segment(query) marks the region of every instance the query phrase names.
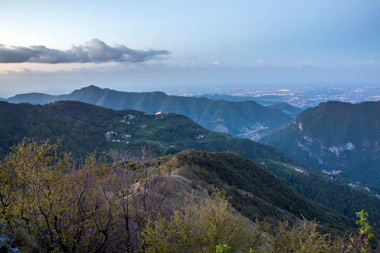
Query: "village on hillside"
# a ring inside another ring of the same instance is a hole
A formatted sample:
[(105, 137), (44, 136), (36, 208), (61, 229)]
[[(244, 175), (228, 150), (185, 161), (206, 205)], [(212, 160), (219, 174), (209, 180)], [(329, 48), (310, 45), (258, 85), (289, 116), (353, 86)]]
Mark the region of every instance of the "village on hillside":
[[(142, 117), (139, 115), (128, 114), (123, 116), (115, 125), (115, 129), (107, 131), (104, 135), (107, 141), (111, 143), (120, 143), (129, 144), (135, 138), (133, 138), (136, 133), (141, 133), (141, 131), (146, 131), (142, 133), (152, 134), (150, 132), (146, 132), (150, 127), (154, 129), (157, 125), (156, 121), (162, 120), (167, 117), (167, 113), (163, 113), (159, 111), (155, 113), (144, 113)], [(200, 133), (192, 137), (196, 140), (204, 139), (206, 136), (206, 134)], [(176, 146), (171, 144), (167, 148), (173, 148)], [(141, 120), (141, 118), (145, 118), (147, 120)], [(161, 147), (164, 147), (164, 145), (160, 144)]]

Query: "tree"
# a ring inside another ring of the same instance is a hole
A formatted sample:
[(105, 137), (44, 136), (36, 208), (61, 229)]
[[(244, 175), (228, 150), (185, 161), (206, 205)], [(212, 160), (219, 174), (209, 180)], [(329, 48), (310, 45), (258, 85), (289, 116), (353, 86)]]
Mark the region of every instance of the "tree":
[[(74, 201), (74, 197), (69, 194), (65, 194), (70, 186), (64, 183), (66, 180), (65, 173), (69, 171), (71, 164), (71, 160), (69, 154), (59, 152), (56, 144), (52, 145), (47, 141), (40, 145), (33, 141), (24, 140), (21, 144), (13, 148), (13, 152), (8, 156), (2, 165), (5, 168), (4, 173), (1, 177), (2, 182), (1, 189), (1, 196), (8, 195), (2, 203), (2, 219), (7, 221), (9, 229), (13, 230), (17, 227), (23, 227), (30, 233), (36, 235), (40, 235), (42, 241), (50, 241), (52, 247), (59, 246), (64, 251), (68, 251), (64, 236), (61, 228), (66, 225), (62, 214), (65, 212), (68, 204)], [(11, 194), (7, 193), (7, 189), (13, 189)]]
[(356, 222), (356, 224), (360, 225), (359, 232), (359, 237), (360, 241), (362, 241), (363, 246), (360, 247), (361, 253), (370, 252), (371, 248), (370, 244), (370, 240), (374, 238), (373, 228), (372, 227), (368, 222), (368, 213), (363, 210), (360, 210), (362, 211), (356, 213), (358, 219)]
[(75, 252), (92, 251), (100, 251), (112, 247), (123, 250), (125, 230), (119, 228), (123, 222), (121, 218), (124, 208), (124, 191), (129, 189), (121, 189), (119, 184), (115, 183), (127, 178), (126, 174), (117, 173), (111, 164), (104, 163), (93, 154), (88, 156), (80, 169), (73, 169), (73, 161), (69, 154), (59, 151), (59, 146), (47, 141), (41, 144), (31, 140), (26, 140), (13, 149), (12, 153), (1, 163), (2, 171), (0, 175), (0, 189), (1, 221), (6, 224), (8, 230), (12, 232), (21, 229), (34, 236), (45, 250), (50, 251)]

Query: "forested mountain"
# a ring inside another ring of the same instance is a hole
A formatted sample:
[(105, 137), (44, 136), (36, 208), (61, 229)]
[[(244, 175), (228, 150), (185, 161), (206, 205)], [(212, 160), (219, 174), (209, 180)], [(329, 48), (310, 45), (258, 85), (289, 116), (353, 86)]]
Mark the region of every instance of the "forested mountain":
[[(351, 179), (376, 186), (380, 185), (380, 160), (379, 156), (380, 146), (380, 102), (365, 102), (357, 104), (353, 104), (341, 102), (327, 102), (303, 112), (294, 120), (285, 127), (263, 138), (262, 142), (275, 146), (297, 160), (306, 164), (320, 169), (331, 170), (341, 170), (343, 175)], [(356, 183), (353, 187), (357, 187)]]
[(17, 95), (8, 99), (8, 102), (17, 103), (28, 102), (34, 104), (44, 104), (60, 100), (72, 100), (84, 102), (101, 106), (117, 110), (126, 109), (132, 109), (150, 113), (154, 113), (159, 111), (167, 113), (175, 113), (185, 115), (202, 126), (212, 131), (227, 133), (235, 136), (239, 135), (251, 139), (257, 139), (261, 137), (260, 132), (269, 128), (274, 128), (290, 121), (291, 117), (280, 109), (265, 107), (253, 101), (233, 102), (222, 100), (212, 100), (204, 98), (172, 96), (169, 96), (162, 92), (145, 92), (141, 93), (127, 92), (123, 92), (107, 89), (103, 89), (93, 86), (89, 86), (65, 95), (56, 96), (44, 94), (36, 93)]
[[(138, 157), (143, 145), (149, 152), (151, 157), (173, 154), (186, 149), (195, 149), (215, 152), (228, 151), (235, 152), (259, 164), (286, 164), (290, 166), (302, 166), (275, 148), (245, 139), (234, 138), (226, 134), (211, 132), (198, 125), (185, 116), (173, 114), (159, 114), (155, 115), (131, 110), (117, 111), (75, 101), (63, 101), (45, 105), (15, 104), (0, 102), (0, 141), (1, 153), (3, 157), (8, 153), (11, 146), (18, 143), (25, 137), (33, 138), (38, 141), (61, 139), (63, 147), (66, 151), (71, 152), (78, 158), (89, 152), (108, 153), (111, 149), (126, 153), (131, 157)], [(356, 217), (355, 212), (365, 208), (371, 215), (379, 213), (379, 205), (380, 201), (367, 193), (357, 190), (353, 190), (346, 184), (336, 185), (334, 181), (328, 182), (328, 189), (336, 193), (330, 198), (318, 198), (314, 195), (323, 195), (327, 194), (325, 185), (327, 181), (319, 180), (321, 173), (315, 182), (315, 176), (302, 178), (295, 185), (293, 180), (283, 178), (285, 182), (293, 187), (306, 198), (316, 201), (352, 218)], [(274, 174), (282, 178), (281, 172), (272, 170)], [(350, 204), (343, 201), (344, 197), (351, 198)], [(314, 183), (311, 195), (309, 181)], [(310, 170), (313, 175), (318, 173)]]
[(149, 145), (150, 151), (155, 157), (191, 148), (212, 151), (229, 151), (236, 152), (250, 159), (270, 159), (291, 162), (290, 158), (275, 148), (245, 139), (240, 139), (221, 133), (211, 132), (203, 128), (185, 116), (174, 114), (149, 114), (137, 111), (129, 110), (116, 111), (84, 103), (72, 101), (61, 101), (46, 105), (15, 104), (0, 102), (0, 146), (2, 155), (6, 154), (11, 146), (19, 142), (25, 137), (34, 138), (38, 140), (51, 139), (62, 139), (63, 145), (66, 149), (78, 155), (93, 151), (98, 148), (102, 153), (114, 149), (127, 150), (131, 152), (139, 149), (144, 145)]

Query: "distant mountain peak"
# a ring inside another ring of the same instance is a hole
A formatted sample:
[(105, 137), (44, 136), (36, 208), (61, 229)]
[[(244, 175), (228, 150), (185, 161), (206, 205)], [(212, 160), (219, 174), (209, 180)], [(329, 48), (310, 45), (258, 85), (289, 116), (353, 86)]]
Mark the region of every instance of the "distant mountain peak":
[(110, 89), (104, 89), (94, 85), (90, 85), (90, 86), (85, 87), (75, 90), (71, 93), (68, 95), (82, 95), (95, 94), (99, 94), (109, 90)]
[(103, 89), (97, 86), (93, 85), (88, 85), (90, 86), (84, 87), (78, 90), (103, 90)]

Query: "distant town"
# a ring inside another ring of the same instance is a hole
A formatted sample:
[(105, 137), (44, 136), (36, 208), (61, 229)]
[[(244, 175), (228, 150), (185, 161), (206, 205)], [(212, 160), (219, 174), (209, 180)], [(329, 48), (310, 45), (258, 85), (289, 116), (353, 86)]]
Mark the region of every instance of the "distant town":
[(220, 94), (233, 96), (248, 97), (255, 99), (259, 99), (264, 101), (264, 103), (273, 102), (285, 102), (297, 107), (304, 109), (311, 107), (317, 106), (319, 103), (333, 100), (338, 101), (354, 103), (365, 101), (376, 101), (380, 100), (380, 87), (368, 85), (361, 85), (359, 84), (342, 86), (344, 85), (323, 84), (321, 85), (283, 85), (283, 87), (279, 85), (268, 85), (262, 86), (258, 85), (234, 86), (228, 87), (230, 88), (198, 89), (188, 90), (184, 89), (171, 92), (168, 91), (169, 94), (186, 96), (199, 96), (205, 94)]

